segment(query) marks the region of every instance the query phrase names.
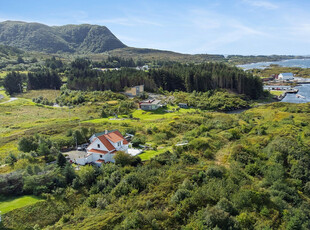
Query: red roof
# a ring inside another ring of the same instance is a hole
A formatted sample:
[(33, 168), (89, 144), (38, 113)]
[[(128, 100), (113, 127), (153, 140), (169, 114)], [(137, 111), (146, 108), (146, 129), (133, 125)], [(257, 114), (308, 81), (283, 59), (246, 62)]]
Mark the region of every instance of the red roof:
[[(117, 130), (114, 131), (107, 134), (102, 134), (104, 135), (99, 136), (93, 140), (93, 142), (98, 138), (103, 145), (109, 150), (107, 151), (114, 151), (116, 150), (114, 146), (110, 143), (110, 141), (114, 143), (116, 143), (120, 141), (123, 141), (124, 146), (125, 145), (130, 143), (122, 136), (122, 134)], [(95, 149), (92, 149), (88, 151), (94, 153), (106, 154), (108, 152), (106, 151), (99, 150)]]
[(98, 138), (105, 147), (110, 151), (114, 150), (115, 148), (108, 140), (105, 136), (106, 135), (102, 135), (98, 137)]
[(116, 131), (114, 131), (115, 134), (122, 138), (124, 146), (125, 145), (130, 143), (122, 136), (122, 135), (117, 129)]
[(115, 131), (107, 134), (104, 134), (105, 137), (111, 141), (115, 143), (116, 143), (123, 140), (125, 138), (119, 133), (120, 134), (115, 133), (119, 131)]
[(109, 152), (106, 151), (94, 149), (91, 149), (87, 152), (102, 154), (105, 154)]

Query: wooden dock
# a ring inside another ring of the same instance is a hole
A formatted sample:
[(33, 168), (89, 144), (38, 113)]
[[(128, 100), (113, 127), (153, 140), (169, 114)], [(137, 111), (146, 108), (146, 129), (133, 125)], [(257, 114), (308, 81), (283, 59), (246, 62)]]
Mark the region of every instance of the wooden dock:
[(298, 93), (299, 91), (299, 89), (293, 88), (295, 89), (291, 89), (284, 91), (287, 93)]

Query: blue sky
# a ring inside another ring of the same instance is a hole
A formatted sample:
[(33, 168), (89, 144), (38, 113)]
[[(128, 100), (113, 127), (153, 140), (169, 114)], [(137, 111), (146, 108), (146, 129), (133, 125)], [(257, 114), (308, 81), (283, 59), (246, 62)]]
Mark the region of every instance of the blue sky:
[(37, 0), (18, 1), (14, 0), (0, 0), (0, 21), (9, 20), (18, 20), (30, 22), (38, 22), (50, 25), (79, 24), (85, 23), (105, 25), (123, 42), (128, 46), (146, 48), (153, 48), (193, 54), (198, 53), (255, 55), (264, 54), (283, 54), (310, 55), (310, 0), (304, 0), (209, 0), (143, 0), (112, 0), (108, 1), (90, 0), (55, 0), (51, 1)]

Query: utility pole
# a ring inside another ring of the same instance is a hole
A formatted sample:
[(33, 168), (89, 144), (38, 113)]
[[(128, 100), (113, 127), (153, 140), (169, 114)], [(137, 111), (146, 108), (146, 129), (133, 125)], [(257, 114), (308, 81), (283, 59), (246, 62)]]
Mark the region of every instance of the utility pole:
[(76, 144), (76, 150), (78, 147), (77, 140), (77, 136), (75, 136)]
[(21, 82), (19, 85), (20, 88), (20, 92), (23, 93), (22, 84)]

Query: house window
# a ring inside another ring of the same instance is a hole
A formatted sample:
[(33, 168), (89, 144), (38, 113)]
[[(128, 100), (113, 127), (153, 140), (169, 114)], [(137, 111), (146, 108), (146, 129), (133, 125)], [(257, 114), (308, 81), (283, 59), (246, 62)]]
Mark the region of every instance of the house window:
[(100, 148), (100, 144), (98, 144), (97, 147)]
[(102, 155), (100, 155), (100, 158), (102, 158)]
[(118, 142), (117, 145), (119, 148), (121, 146), (121, 142)]

